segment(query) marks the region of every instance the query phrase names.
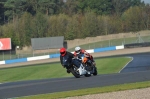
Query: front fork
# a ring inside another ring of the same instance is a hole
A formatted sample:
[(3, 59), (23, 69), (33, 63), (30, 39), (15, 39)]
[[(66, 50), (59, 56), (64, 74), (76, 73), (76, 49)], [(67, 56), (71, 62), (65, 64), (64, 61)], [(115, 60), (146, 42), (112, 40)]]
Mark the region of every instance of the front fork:
[(78, 69), (80, 75), (82, 75), (86, 74), (87, 71), (83, 65), (81, 64), (79, 68)]

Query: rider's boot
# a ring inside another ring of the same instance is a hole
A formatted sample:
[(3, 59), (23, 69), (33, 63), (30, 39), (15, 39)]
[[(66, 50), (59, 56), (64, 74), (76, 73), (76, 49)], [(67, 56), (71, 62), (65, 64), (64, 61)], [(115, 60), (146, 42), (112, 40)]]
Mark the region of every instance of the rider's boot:
[(70, 73), (70, 71), (71, 70), (67, 69), (67, 73)]

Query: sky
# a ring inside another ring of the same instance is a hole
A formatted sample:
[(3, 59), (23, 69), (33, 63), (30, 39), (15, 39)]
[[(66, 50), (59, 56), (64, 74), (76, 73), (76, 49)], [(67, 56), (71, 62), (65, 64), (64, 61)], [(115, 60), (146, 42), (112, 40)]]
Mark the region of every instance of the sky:
[(146, 3), (149, 3), (150, 5), (150, 0), (140, 0), (143, 1)]

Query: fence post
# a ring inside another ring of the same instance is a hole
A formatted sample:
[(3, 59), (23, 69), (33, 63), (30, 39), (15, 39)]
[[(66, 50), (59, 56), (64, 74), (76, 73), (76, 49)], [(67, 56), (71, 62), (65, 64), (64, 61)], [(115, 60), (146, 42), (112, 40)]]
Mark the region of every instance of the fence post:
[(11, 58), (11, 49), (10, 51), (10, 60)]
[(4, 59), (4, 50), (3, 52), (3, 61)]
[(32, 56), (34, 56), (34, 48), (32, 46)]

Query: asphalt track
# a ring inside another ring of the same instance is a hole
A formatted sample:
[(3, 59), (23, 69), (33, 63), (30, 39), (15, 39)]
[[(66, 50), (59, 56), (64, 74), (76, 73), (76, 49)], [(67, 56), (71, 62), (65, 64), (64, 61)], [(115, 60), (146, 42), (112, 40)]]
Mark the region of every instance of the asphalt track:
[(75, 78), (73, 77), (62, 78), (52, 79), (38, 80), (28, 81), (12, 82), (8, 83), (0, 84), (0, 99), (5, 99), (15, 97), (25, 96), (41, 94), (59, 92), (64, 91), (77, 90), (75, 89), (91, 88), (98, 87), (115, 85), (120, 84), (129, 83), (146, 81), (150, 81), (150, 60), (149, 62), (150, 57), (150, 53), (144, 53), (140, 54), (135, 54), (125, 55), (123, 56), (129, 57), (133, 57), (133, 60), (125, 67), (119, 72), (121, 73), (110, 74), (100, 75), (88, 77)]

